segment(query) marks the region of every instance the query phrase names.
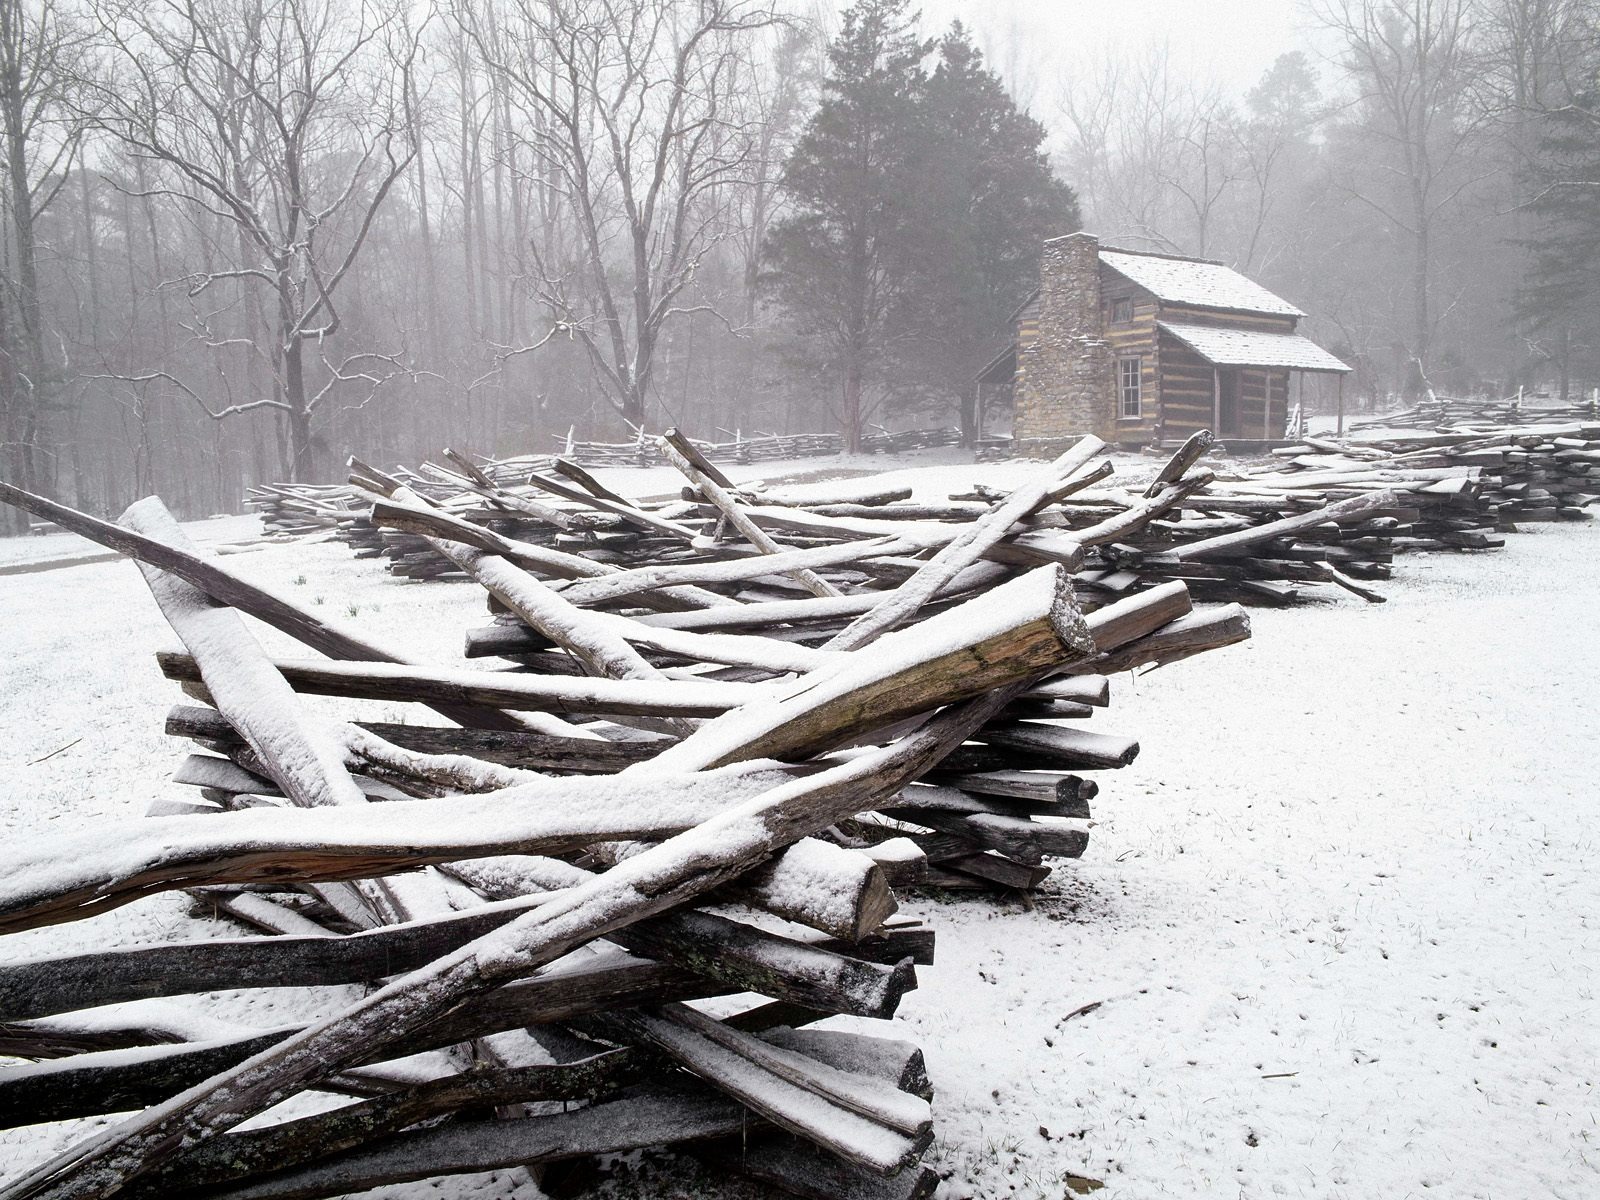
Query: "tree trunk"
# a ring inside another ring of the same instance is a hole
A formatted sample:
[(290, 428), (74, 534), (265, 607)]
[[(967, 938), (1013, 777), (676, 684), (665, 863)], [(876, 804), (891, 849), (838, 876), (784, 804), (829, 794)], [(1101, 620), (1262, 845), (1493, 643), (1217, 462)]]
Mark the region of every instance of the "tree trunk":
[(288, 474), (291, 483), (313, 482), (316, 476), (310, 411), (307, 406), (304, 377), (303, 342), (296, 336), (291, 335), (283, 353), (285, 398), (288, 404), (288, 419), (291, 455)]
[(1570, 324), (1564, 326), (1562, 330), (1558, 365), (1559, 369), (1559, 397), (1561, 404), (1566, 405), (1570, 401), (1572, 329)]
[(852, 346), (846, 359), (843, 394), (844, 407), (843, 422), (843, 452), (856, 455), (861, 449), (862, 425), (862, 413), (861, 398), (863, 373), (858, 349)]
[(46, 386), (46, 361), (38, 296), (33, 198), (28, 176), (29, 141), (20, 65), (13, 54), (4, 81), (3, 101), (5, 108), (6, 146), (16, 283), (16, 325), (21, 337), (12, 340), (12, 347), (20, 352), (13, 377), (19, 385), (14, 401), (22, 416), (20, 423), (25, 467), (23, 486), (50, 489), (46, 479), (44, 447), (49, 443), (50, 388)]
[[(28, 463), (22, 440), (22, 405), (17, 374), (11, 323), (4, 296), (0, 294), (0, 438), (5, 450), (4, 462), (7, 475), (24, 487), (31, 488), (33, 484), (28, 474)], [(0, 515), (0, 534), (17, 535), (26, 533), (29, 522), (25, 511), (7, 507)]]
[(1431, 329), (1429, 299), (1430, 273), (1430, 231), (1425, 199), (1418, 185), (1414, 183), (1416, 228), (1412, 286), (1413, 290), (1413, 353), (1425, 378), (1429, 375), (1429, 357), (1431, 338)]

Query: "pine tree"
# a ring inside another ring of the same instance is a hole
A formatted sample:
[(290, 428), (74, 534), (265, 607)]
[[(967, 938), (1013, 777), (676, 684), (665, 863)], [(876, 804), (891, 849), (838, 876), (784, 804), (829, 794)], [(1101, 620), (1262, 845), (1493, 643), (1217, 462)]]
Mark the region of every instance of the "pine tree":
[(1073, 191), (1053, 176), (1043, 151), (1046, 130), (1015, 105), (958, 22), (938, 44), (939, 62), (930, 77), (920, 65), (935, 45), (917, 40), (905, 0), (861, 0), (846, 13), (842, 32), (831, 46), (823, 100), (788, 162), (784, 182), (794, 214), (774, 230), (771, 259), (778, 296), (803, 342), (813, 348), (841, 389), (846, 448), (858, 448), (863, 418), (887, 398), (906, 406), (960, 408), (965, 434), (974, 433), (971, 377), (1006, 333), (1007, 316), (1035, 284), (1042, 240), (1078, 228), (1078, 206)]
[(988, 68), (959, 20), (939, 43), (939, 62), (929, 80), (922, 109), (917, 170), (915, 237), (909, 249), (912, 277), (899, 323), (910, 335), (901, 341), (901, 379), (943, 410), (958, 404), (966, 442), (975, 435), (973, 374), (1009, 334), (1008, 316), (1037, 283), (1042, 241), (1079, 229), (1080, 215), (1075, 192), (1053, 174), (1044, 148), (1048, 131), (1014, 103), (999, 77)]
[(916, 36), (906, 0), (861, 0), (845, 13), (841, 32), (830, 46), (822, 99), (785, 167), (784, 184), (793, 214), (774, 228), (768, 246), (779, 298), (803, 341), (815, 348), (828, 377), (839, 385), (842, 401), (840, 420), (847, 452), (859, 451), (868, 391), (875, 391), (892, 356), (893, 318), (909, 276), (905, 255), (915, 209), (912, 202), (918, 111), (927, 80), (921, 63), (931, 48)]
[(1600, 347), (1600, 110), (1595, 96), (1580, 96), (1571, 104), (1547, 114), (1536, 169), (1539, 191), (1532, 207), (1540, 225), (1537, 235), (1530, 240), (1531, 257), (1524, 285), (1516, 299), (1516, 313), (1528, 344), (1544, 360), (1557, 368), (1561, 400), (1569, 399), (1574, 360), (1583, 360)]

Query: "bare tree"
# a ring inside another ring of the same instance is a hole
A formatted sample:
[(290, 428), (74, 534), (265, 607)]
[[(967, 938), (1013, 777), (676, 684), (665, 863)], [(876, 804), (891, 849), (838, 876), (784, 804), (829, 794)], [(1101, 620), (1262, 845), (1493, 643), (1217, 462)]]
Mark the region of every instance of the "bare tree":
[(1202, 258), (1214, 252), (1215, 226), (1226, 210), (1233, 191), (1246, 173), (1239, 151), (1240, 123), (1234, 111), (1213, 94), (1208, 94), (1183, 113), (1172, 155), (1158, 166), (1156, 177), (1176, 198), (1191, 232), (1185, 243), (1192, 253)]
[(733, 192), (747, 176), (752, 140), (735, 135), (743, 118), (734, 102), (735, 66), (749, 52), (751, 36), (777, 19), (760, 0), (512, 0), (493, 29), (481, 4), (462, 3), (458, 15), (521, 120), (516, 134), (525, 143), (532, 168), (568, 207), (572, 239), (533, 242), (531, 287), (554, 325), (582, 342), (616, 412), (629, 424), (643, 425), (657, 348), (665, 326), (682, 315), (715, 310), (693, 291), (697, 269), (708, 252), (735, 229)]
[(1109, 53), (1098, 65), (1063, 83), (1056, 103), (1067, 133), (1063, 175), (1072, 180), (1094, 225), (1106, 237), (1147, 242), (1160, 249), (1212, 253), (1215, 226), (1242, 171), (1236, 152), (1236, 118), (1217, 88), (1176, 74), (1168, 45), (1156, 42), (1137, 55)]
[[(154, 162), (161, 175), (148, 191), (185, 211), (208, 251), (181, 278), (192, 309), (185, 327), (201, 344), (219, 349), (239, 341), (222, 327), (221, 316), (240, 302), (259, 303), (265, 336), (247, 341), (269, 368), (272, 392), (218, 405), (162, 366), (141, 378), (166, 380), (216, 420), (264, 408), (281, 413), (288, 431), (284, 468), (293, 480), (314, 475), (314, 416), (321, 404), (348, 384), (369, 392), (402, 370), (399, 349), (354, 351), (336, 359), (327, 350), (343, 324), (337, 299), (393, 186), (417, 154), (406, 104), (417, 48), (415, 30), (390, 8), (338, 0), (167, 0), (159, 6), (121, 2), (98, 9), (99, 28), (114, 55), (115, 73), (101, 87), (101, 123), (134, 155)], [(308, 354), (320, 366), (320, 384), (308, 379)]]
[(1433, 295), (1436, 235), (1441, 222), (1471, 186), (1490, 174), (1473, 157), (1475, 142), (1482, 129), (1482, 117), (1468, 102), (1475, 64), (1472, 0), (1322, 0), (1315, 8), (1318, 19), (1342, 39), (1346, 67), (1356, 90), (1356, 130), (1371, 142), (1370, 171), (1334, 182), (1410, 237), (1411, 251), (1409, 354), (1426, 372), (1435, 326)]
[(1250, 117), (1237, 126), (1236, 139), (1242, 165), (1241, 187), (1247, 199), (1243, 207), (1241, 243), (1236, 254), (1240, 270), (1270, 268), (1289, 240), (1281, 231), (1277, 238), (1271, 236), (1288, 193), (1305, 178), (1310, 154), (1310, 136), (1318, 118), (1318, 90), (1307, 57), (1299, 51), (1280, 56), (1247, 98)]
[(83, 34), (54, 1), (0, 0), (0, 135), (4, 141), (5, 166), (3, 188), (6, 229), (6, 272), (0, 302), (0, 439), (5, 443), (8, 468), (24, 487), (40, 488), (53, 473), (43, 460), (51, 440), (48, 427), (55, 394), (55, 367), (48, 356), (39, 285), (37, 224), (69, 178), (69, 169), (82, 140), (79, 89)]

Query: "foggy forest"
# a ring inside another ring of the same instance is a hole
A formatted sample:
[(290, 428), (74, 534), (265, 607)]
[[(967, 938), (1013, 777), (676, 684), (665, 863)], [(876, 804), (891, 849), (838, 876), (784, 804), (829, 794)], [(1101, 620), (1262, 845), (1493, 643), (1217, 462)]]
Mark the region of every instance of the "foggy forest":
[(850, 448), (872, 427), (972, 426), (971, 378), (1007, 336), (1007, 317), (1036, 282), (1041, 240), (1084, 227), (1111, 244), (1220, 259), (1307, 310), (1311, 335), (1354, 367), (1349, 402), (1376, 409), (1417, 394), (1505, 396), (1525, 387), (1568, 399), (1600, 384), (1596, 259), (1600, 256), (1600, 4), (1592, 0), (1309, 0), (1301, 14), (1309, 35), (1242, 91), (1194, 76), (1135, 29), (1121, 46), (1069, 59), (994, 30), (926, 22), (908, 0), (863, 0), (840, 10), (748, 0), (448, 0), (401, 6), (342, 0), (0, 0), (0, 96), (5, 234), (0, 254), (0, 469), (21, 486), (103, 513), (157, 490), (183, 515), (233, 510), (251, 483), (337, 480), (352, 450), (375, 462), (411, 462), (448, 444), (487, 454), (551, 452), (567, 434), (619, 441), (674, 425), (706, 437), (835, 430)]

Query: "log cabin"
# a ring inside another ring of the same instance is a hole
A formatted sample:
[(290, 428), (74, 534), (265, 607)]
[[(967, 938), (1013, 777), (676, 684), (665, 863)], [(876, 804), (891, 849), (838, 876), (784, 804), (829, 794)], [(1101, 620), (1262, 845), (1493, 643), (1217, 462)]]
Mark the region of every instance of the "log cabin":
[(1012, 341), (975, 378), (980, 435), (984, 410), (1012, 401), (1014, 451), (1025, 456), (1052, 456), (1080, 436), (1090, 433), (1127, 448), (1174, 445), (1199, 429), (1210, 429), (1232, 445), (1270, 443), (1283, 436), (1294, 381), (1312, 372), (1343, 376), (1352, 368), (1296, 331), (1303, 311), (1217, 261), (1102, 247), (1095, 236), (1079, 232), (1044, 243), (1038, 289), (1014, 312)]

